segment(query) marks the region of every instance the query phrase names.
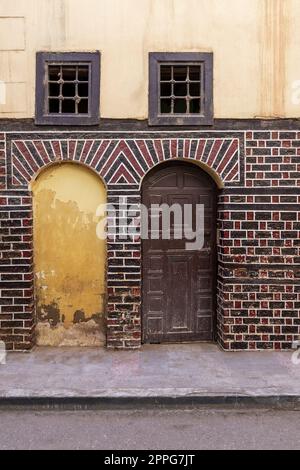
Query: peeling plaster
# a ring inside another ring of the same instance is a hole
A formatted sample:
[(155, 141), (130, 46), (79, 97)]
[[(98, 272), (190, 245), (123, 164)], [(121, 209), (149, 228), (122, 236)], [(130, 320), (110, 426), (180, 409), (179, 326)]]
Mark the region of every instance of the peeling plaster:
[(41, 173), (32, 186), (34, 198), (34, 246), (35, 286), (38, 344), (56, 345), (65, 344), (64, 337), (69, 345), (102, 345), (104, 333), (106, 244), (104, 240), (99, 240), (96, 235), (96, 228), (98, 221), (96, 210), (100, 203), (105, 203), (106, 197), (104, 185), (96, 175), (80, 165), (68, 163), (51, 167)]
[(89, 320), (88, 322), (75, 324), (67, 328), (64, 324), (60, 323), (54, 329), (50, 323), (38, 323), (37, 328), (37, 345), (40, 346), (65, 347), (82, 347), (105, 346), (105, 336), (98, 323), (93, 320)]

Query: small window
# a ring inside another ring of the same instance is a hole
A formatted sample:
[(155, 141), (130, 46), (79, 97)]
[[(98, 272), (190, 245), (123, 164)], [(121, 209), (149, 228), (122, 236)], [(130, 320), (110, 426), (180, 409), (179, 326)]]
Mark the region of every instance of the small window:
[(208, 125), (212, 124), (213, 118), (213, 57), (212, 53), (150, 53), (149, 60), (149, 125)]
[(59, 124), (64, 125), (91, 125), (99, 123), (100, 68), (100, 53), (54, 53), (38, 52), (37, 57), (36, 82), (36, 124), (55, 125)]

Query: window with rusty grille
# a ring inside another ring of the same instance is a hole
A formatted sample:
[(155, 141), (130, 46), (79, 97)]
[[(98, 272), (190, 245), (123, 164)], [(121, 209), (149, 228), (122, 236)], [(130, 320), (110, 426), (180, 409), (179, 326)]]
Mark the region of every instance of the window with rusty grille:
[(76, 65), (68, 64), (48, 64), (48, 110), (49, 114), (87, 114), (89, 109), (89, 79), (90, 75), (89, 70), (89, 65), (81, 64)]
[(203, 67), (199, 64), (192, 65), (178, 64), (174, 65), (170, 64), (160, 64), (160, 114), (201, 114), (203, 111), (202, 99), (203, 93), (202, 87), (203, 83)]
[(36, 121), (37, 124), (65, 124), (69, 125), (92, 124), (96, 124), (99, 119), (99, 90), (100, 68), (100, 53), (37, 53), (37, 72)]
[(157, 124), (184, 125), (211, 124), (213, 119), (213, 96), (212, 53), (150, 53), (149, 60), (149, 123), (153, 125)]

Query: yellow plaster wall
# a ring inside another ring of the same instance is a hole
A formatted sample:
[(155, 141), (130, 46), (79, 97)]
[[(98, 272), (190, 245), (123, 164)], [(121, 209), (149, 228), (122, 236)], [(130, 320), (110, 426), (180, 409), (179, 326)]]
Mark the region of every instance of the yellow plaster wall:
[[(106, 193), (104, 185), (97, 175), (82, 166), (70, 163), (63, 163), (44, 170), (32, 184), (34, 203), (34, 251), (36, 304), (38, 321), (46, 324), (47, 328), (41, 327), (40, 335), (43, 344), (52, 344), (53, 334), (57, 336), (57, 329), (60, 336), (65, 336), (63, 329), (78, 328), (78, 323), (82, 329), (88, 322), (92, 333), (92, 344), (99, 335), (99, 329), (103, 333), (103, 318), (105, 295), (106, 242), (96, 237), (96, 228), (99, 220), (96, 216), (97, 207), (101, 204), (106, 202)], [(76, 341), (83, 341), (82, 335)], [(86, 337), (86, 328), (83, 333)], [(74, 330), (72, 334), (74, 340)]]

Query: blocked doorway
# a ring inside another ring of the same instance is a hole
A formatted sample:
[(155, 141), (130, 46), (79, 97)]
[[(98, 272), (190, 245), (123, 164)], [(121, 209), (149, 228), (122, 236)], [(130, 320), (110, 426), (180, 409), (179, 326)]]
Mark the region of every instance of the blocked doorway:
[(102, 181), (94, 172), (79, 164), (69, 163), (61, 163), (49, 167), (43, 170), (31, 185), (33, 197), (34, 237), (35, 306), (37, 321), (37, 344), (44, 346), (102, 346), (105, 342), (105, 291), (106, 241), (97, 234), (97, 226), (99, 219), (96, 214), (97, 208), (106, 202), (106, 190)]

